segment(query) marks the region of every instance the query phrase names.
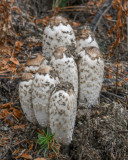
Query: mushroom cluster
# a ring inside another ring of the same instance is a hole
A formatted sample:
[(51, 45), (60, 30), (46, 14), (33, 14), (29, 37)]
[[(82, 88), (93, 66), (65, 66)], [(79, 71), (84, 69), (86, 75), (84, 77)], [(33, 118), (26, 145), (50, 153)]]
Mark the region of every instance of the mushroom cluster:
[(103, 58), (93, 33), (89, 29), (85, 27), (79, 29), (75, 36), (75, 34), (71, 26), (66, 18), (59, 16), (55, 16), (51, 18), (49, 23), (44, 30), (43, 39), (43, 54), (37, 54), (35, 59), (30, 59), (26, 62), (25, 73), (23, 73), (22, 80), (19, 85), (19, 95), (22, 108), (25, 114), (27, 119), (34, 124), (38, 123), (43, 127), (50, 127), (52, 133), (55, 133), (55, 140), (59, 143), (64, 145), (68, 145), (71, 143), (73, 131), (74, 129), (78, 102), (84, 102), (86, 106), (91, 107), (97, 105), (100, 92), (102, 86), (104, 70), (104, 63)]

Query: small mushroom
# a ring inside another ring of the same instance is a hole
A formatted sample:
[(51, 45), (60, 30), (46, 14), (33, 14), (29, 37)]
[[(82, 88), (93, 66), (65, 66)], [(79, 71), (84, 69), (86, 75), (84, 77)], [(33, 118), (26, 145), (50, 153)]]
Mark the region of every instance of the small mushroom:
[(73, 132), (75, 123), (77, 106), (77, 98), (75, 94), (74, 89), (72, 84), (68, 82), (65, 82), (58, 84), (53, 91), (50, 98), (49, 112), (50, 122), (50, 128), (52, 133), (55, 133), (55, 140), (59, 143), (63, 144), (64, 145), (68, 145), (71, 143), (72, 139)]
[(32, 104), (32, 81), (34, 77), (32, 73), (23, 73), (21, 81), (19, 85), (19, 95), (21, 106), (26, 117), (31, 123), (36, 124), (37, 122), (36, 117), (35, 119), (35, 115)]

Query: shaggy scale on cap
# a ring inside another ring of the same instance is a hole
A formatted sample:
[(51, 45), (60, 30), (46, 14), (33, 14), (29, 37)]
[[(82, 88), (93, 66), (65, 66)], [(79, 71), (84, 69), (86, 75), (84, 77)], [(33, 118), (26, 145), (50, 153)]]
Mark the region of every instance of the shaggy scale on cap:
[(38, 70), (41, 65), (46, 65), (48, 63), (44, 56), (40, 54), (37, 54), (35, 58), (33, 59), (29, 58), (31, 59), (28, 59), (25, 65), (25, 72), (34, 72)]
[(93, 106), (91, 105), (96, 105), (98, 102), (98, 100), (100, 93), (102, 85), (104, 72), (104, 62), (103, 57), (99, 49), (95, 47), (89, 47), (80, 53), (82, 56), (79, 61), (78, 63), (79, 79), (79, 100), (85, 102), (87, 102), (88, 107)]
[(37, 122), (37, 120), (36, 120), (32, 104), (32, 81), (34, 77), (32, 73), (23, 73), (21, 83), (20, 81), (19, 88), (19, 95), (21, 106), (26, 117), (30, 122), (36, 124)]
[(48, 109), (50, 95), (52, 90), (59, 82), (59, 80), (56, 73), (51, 66), (47, 66), (46, 64), (46, 66), (39, 68), (38, 72), (35, 75), (35, 77), (33, 81), (32, 101), (35, 114), (37, 120), (39, 124), (43, 127), (48, 127), (49, 125), (49, 114), (48, 116), (49, 107)]
[(73, 132), (75, 123), (77, 106), (77, 99), (74, 91), (73, 86), (72, 84), (68, 82), (64, 82), (57, 85), (51, 95), (50, 101), (49, 112), (50, 122), (50, 126), (52, 133), (55, 133), (55, 140), (59, 143), (63, 144), (64, 145), (68, 145), (71, 143), (72, 137)]
[(67, 49), (69, 48), (64, 47), (60, 47), (58, 48), (57, 48), (53, 54), (53, 55), (51, 59), (51, 64), (57, 72), (59, 77), (60, 81), (64, 82), (66, 81), (72, 83), (77, 97), (78, 93), (78, 73), (77, 66), (72, 55), (71, 50)]
[(91, 46), (99, 48), (99, 47), (97, 43), (93, 32), (91, 32), (91, 30), (84, 28), (80, 29), (79, 29), (76, 34), (76, 43), (77, 53), (78, 53), (85, 49), (85, 47), (90, 47)]
[(75, 35), (72, 28), (69, 23), (67, 19), (61, 16), (55, 16), (51, 18), (49, 23), (44, 30), (43, 37), (43, 42), (42, 40), (43, 46), (43, 53), (45, 56), (50, 58), (55, 50), (55, 48), (62, 46), (66, 46), (68, 45), (77, 47), (76, 46), (76, 42)]

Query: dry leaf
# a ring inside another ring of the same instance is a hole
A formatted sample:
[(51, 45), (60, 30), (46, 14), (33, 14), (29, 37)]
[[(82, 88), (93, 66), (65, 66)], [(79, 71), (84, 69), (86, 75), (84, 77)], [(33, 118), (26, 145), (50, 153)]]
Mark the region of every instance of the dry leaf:
[(95, 14), (95, 12), (94, 11), (90, 11), (90, 13), (93, 17)]
[(33, 144), (31, 144), (28, 151), (32, 150), (33, 148)]
[(112, 79), (113, 77), (114, 76), (109, 74), (108, 77), (108, 78)]
[(92, 21), (92, 17), (90, 17), (89, 20), (90, 24)]
[(118, 86), (122, 86), (122, 83), (120, 82), (119, 81)]
[(72, 21), (72, 25), (71, 23), (72, 27), (74, 27), (81, 25), (79, 24), (81, 23), (73, 22)]
[(8, 137), (3, 137), (1, 140), (1, 141), (5, 141), (9, 139)]
[(46, 26), (47, 25), (49, 21), (49, 17), (47, 15), (45, 18), (41, 19), (39, 19), (39, 22)]
[(113, 73), (113, 70), (109, 69), (107, 70), (111, 73)]
[(19, 49), (21, 48), (22, 45), (23, 47), (23, 43), (20, 41), (16, 41), (15, 43), (15, 47)]
[(105, 16), (108, 20), (112, 20), (112, 16), (111, 18), (110, 14), (106, 14)]
[(13, 103), (14, 102), (10, 102), (2, 105), (1, 104), (1, 108), (5, 108), (9, 106), (10, 108), (11, 106)]
[(22, 11), (17, 7), (16, 6), (12, 6), (11, 9), (12, 10), (18, 11), (18, 13), (22, 14)]
[(89, 6), (93, 6), (95, 2), (91, 1), (90, 1), (86, 4)]
[(16, 64), (13, 64), (9, 65), (7, 67), (7, 65), (3, 68), (5, 69), (6, 67), (6, 70), (11, 72), (15, 73), (17, 69), (15, 65)]
[(14, 0), (10, 0), (10, 1), (13, 5), (14, 1)]
[(25, 128), (25, 124), (20, 124), (22, 125), (16, 125), (12, 127), (15, 129), (24, 129)]
[(14, 155), (15, 154), (19, 153), (19, 150), (15, 150), (12, 154)]
[(10, 59), (6, 58), (5, 59), (4, 58), (2, 62), (5, 66), (9, 60)]
[(22, 112), (19, 110), (14, 108), (10, 108), (13, 110), (13, 114), (19, 119), (21, 119), (22, 115)]
[(28, 159), (32, 159), (32, 156), (26, 153), (24, 153), (21, 157)]
[(10, 114), (5, 118), (5, 120), (4, 121), (10, 125), (13, 125), (14, 124), (14, 120)]
[(125, 82), (128, 82), (128, 78), (125, 78)]
[(20, 65), (19, 61), (14, 57), (12, 57), (11, 56), (10, 61), (17, 65)]
[(18, 159), (19, 158), (23, 155), (26, 150), (27, 149), (23, 149), (16, 158)]
[(0, 119), (3, 119), (7, 117), (10, 113), (9, 114), (8, 109), (3, 109), (0, 114)]
[(33, 159), (36, 160), (47, 160), (43, 158), (35, 158), (37, 159)]

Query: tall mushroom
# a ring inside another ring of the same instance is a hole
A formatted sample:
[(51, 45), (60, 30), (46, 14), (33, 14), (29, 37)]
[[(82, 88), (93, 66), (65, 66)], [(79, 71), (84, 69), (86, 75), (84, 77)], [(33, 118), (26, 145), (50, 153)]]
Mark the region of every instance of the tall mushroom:
[(53, 54), (52, 58), (51, 59), (51, 64), (57, 72), (59, 77), (60, 81), (65, 82), (65, 81), (69, 82), (73, 84), (74, 90), (76, 94), (77, 97), (78, 93), (78, 73), (77, 66), (72, 55), (74, 51), (75, 50), (70, 50), (70, 48), (62, 47), (58, 47), (60, 48), (57, 48)]
[(35, 114), (37, 120), (39, 124), (43, 127), (48, 127), (49, 125), (49, 113), (48, 115), (49, 107), (49, 100), (52, 89), (59, 83), (59, 81), (58, 77), (56, 73), (51, 66), (46, 66), (40, 67), (37, 73), (35, 74), (35, 78), (33, 80), (33, 84), (32, 99), (33, 107)]
[(26, 117), (30, 122), (36, 124), (37, 122), (36, 117), (35, 119), (35, 115), (32, 104), (32, 81), (34, 77), (32, 73), (23, 73), (21, 81), (19, 85), (19, 95), (21, 106)]
[(103, 57), (99, 49), (95, 47), (89, 47), (80, 53), (82, 55), (78, 63), (79, 79), (79, 100), (85, 102), (87, 102), (88, 107), (90, 107), (97, 104), (101, 89), (103, 80), (104, 70), (104, 62)]
[(43, 46), (43, 54), (47, 57), (51, 57), (53, 53), (55, 50), (55, 48), (57, 48), (61, 46), (65, 46), (69, 45), (70, 46), (75, 46), (76, 48), (76, 41), (74, 32), (67, 19), (61, 16), (55, 16), (50, 19), (49, 23), (44, 30), (43, 37), (43, 42), (42, 40)]
[(49, 110), (50, 124), (51, 132), (54, 133), (55, 133), (55, 140), (59, 143), (63, 144), (64, 145), (68, 145), (71, 143), (72, 137), (73, 132), (75, 123), (77, 106), (77, 99), (75, 94), (74, 89), (72, 84), (68, 82), (63, 82), (65, 83), (61, 83), (56, 86), (51, 95), (50, 102)]

